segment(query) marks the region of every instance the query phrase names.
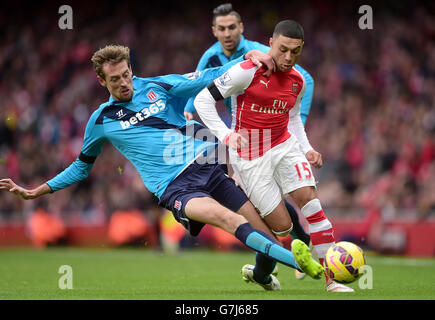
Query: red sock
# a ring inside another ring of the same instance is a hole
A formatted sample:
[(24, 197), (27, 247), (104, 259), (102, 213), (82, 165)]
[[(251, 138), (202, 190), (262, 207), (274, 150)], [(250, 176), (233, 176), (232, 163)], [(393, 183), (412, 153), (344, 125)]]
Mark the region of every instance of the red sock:
[[(335, 239), (333, 233), (333, 228), (330, 222), (325, 215), (321, 206), (319, 199), (313, 199), (301, 208), (301, 212), (307, 220), (309, 224), (309, 231), (312, 244), (314, 248), (314, 252), (317, 256), (319, 258), (319, 262), (323, 265), (325, 255), (330, 246), (335, 245)], [(327, 284), (329, 284), (332, 280), (325, 274)]]
[[(328, 275), (325, 269), (324, 273), (326, 282), (326, 285), (329, 285), (332, 281), (332, 280)], [(324, 260), (324, 258), (319, 258), (319, 261), (321, 265), (325, 267)]]

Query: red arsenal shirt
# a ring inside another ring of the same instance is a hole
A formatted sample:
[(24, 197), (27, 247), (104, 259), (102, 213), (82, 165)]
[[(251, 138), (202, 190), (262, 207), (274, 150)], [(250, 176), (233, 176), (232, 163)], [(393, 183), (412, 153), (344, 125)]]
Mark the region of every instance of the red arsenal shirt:
[[(287, 140), (291, 134), (295, 134), (305, 152), (311, 149), (303, 127), (299, 112), (301, 100), (305, 90), (305, 80), (302, 74), (295, 68), (287, 72), (275, 72), (269, 77), (263, 76), (264, 70), (256, 66), (250, 59), (234, 66), (212, 84), (201, 92), (195, 100), (195, 106), (201, 118), (213, 133), (222, 141), (229, 132), (238, 132), (249, 140), (248, 148), (239, 152), (240, 157), (251, 159), (255, 159), (277, 145)], [(216, 119), (215, 114), (210, 114), (210, 96), (215, 101), (222, 98), (231, 97), (232, 121), (231, 130), (227, 128), (220, 119)], [(294, 129), (292, 131), (292, 120)]]

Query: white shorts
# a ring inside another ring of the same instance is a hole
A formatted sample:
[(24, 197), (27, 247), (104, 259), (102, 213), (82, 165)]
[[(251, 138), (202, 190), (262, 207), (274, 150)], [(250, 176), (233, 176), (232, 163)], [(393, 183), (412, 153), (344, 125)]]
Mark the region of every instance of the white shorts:
[(248, 160), (241, 158), (236, 151), (230, 149), (229, 153), (231, 164), (237, 179), (251, 201), (258, 210), (263, 218), (272, 212), (278, 205), (285, 195), (297, 189), (308, 186), (316, 186), (315, 179), (312, 173), (311, 166), (300, 148), (299, 142), (293, 134), (289, 139), (267, 151), (264, 155), (256, 159)]

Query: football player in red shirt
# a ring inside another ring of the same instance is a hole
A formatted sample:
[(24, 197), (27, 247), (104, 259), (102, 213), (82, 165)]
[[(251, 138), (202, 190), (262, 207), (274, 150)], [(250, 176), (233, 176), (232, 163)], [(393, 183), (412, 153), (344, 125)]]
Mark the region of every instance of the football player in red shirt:
[[(322, 264), (328, 248), (335, 243), (332, 225), (324, 213), (316, 191), (316, 183), (310, 166), (320, 168), (323, 163), (321, 154), (313, 149), (306, 135), (300, 114), (300, 107), (306, 84), (305, 78), (294, 66), (301, 54), (304, 43), (304, 34), (302, 26), (294, 20), (285, 20), (277, 24), (272, 37), (269, 42), (271, 48), (269, 52), (275, 62), (277, 71), (269, 77), (262, 75), (265, 71), (248, 61), (237, 64), (199, 93), (194, 102), (197, 112), (205, 124), (219, 140), (230, 147), (230, 161), (239, 182), (266, 223), (276, 235), (285, 235), (292, 229), (292, 223), (283, 200), (286, 195), (290, 195), (299, 207), (309, 225), (309, 231), (314, 250)], [(229, 97), (232, 101), (232, 122), (231, 129), (226, 126), (217, 113), (215, 106), (217, 101)], [(335, 282), (325, 274), (327, 291), (349, 292), (354, 289)], [(243, 270), (245, 277), (257, 283), (262, 278), (254, 274), (262, 272), (260, 267), (252, 270)]]

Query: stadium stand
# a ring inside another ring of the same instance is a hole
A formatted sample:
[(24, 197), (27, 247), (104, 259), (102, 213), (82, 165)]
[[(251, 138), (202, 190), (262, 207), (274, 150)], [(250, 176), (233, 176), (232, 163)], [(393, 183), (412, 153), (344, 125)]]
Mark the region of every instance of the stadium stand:
[[(305, 46), (300, 63), (314, 76), (315, 88), (313, 104), (306, 128), (311, 142), (323, 155), (325, 166), (316, 172), (320, 197), (333, 221), (370, 221), (372, 212), (378, 212), (374, 223), (368, 223), (365, 231), (349, 229), (342, 235), (360, 239), (368, 236), (372, 227), (383, 221), (388, 231), (388, 223), (417, 223), (424, 221), (435, 230), (435, 42), (434, 5), (429, 2), (408, 2), (403, 5), (390, 0), (374, 6), (374, 30), (358, 29), (358, 6), (350, 1), (333, 8), (321, 1), (306, 2), (302, 5), (286, 1), (259, 2), (252, 5), (233, 0), (233, 5), (244, 17), (246, 38), (261, 42), (268, 37), (275, 22), (287, 17), (299, 20), (305, 29)], [(17, 3), (0, 3), (0, 92), (0, 177), (10, 177), (26, 185), (43, 183), (70, 164), (79, 154), (86, 122), (91, 113), (108, 96), (96, 80), (90, 59), (95, 50), (109, 43), (117, 43), (130, 46), (134, 73), (140, 77), (171, 73), (185, 73), (193, 71), (202, 52), (215, 41), (210, 32), (211, 9), (220, 2), (175, 1), (157, 5), (150, 2), (132, 2), (127, 5), (112, 1), (79, 1), (72, 4), (74, 15), (74, 30), (60, 30), (57, 23), (59, 16), (55, 2), (25, 3), (26, 10), (17, 9)], [(106, 146), (87, 180), (42, 201), (22, 201), (5, 192), (0, 192), (0, 225), (8, 228), (26, 222), (38, 207), (61, 216), (66, 226), (102, 226), (108, 224), (112, 213), (128, 205), (144, 212), (153, 207), (152, 196), (144, 187), (135, 169), (112, 147)], [(411, 230), (402, 226), (405, 242), (398, 252), (408, 253)], [(374, 241), (372, 248), (383, 250), (379, 239)], [(435, 255), (435, 244), (430, 251), (424, 254)]]

